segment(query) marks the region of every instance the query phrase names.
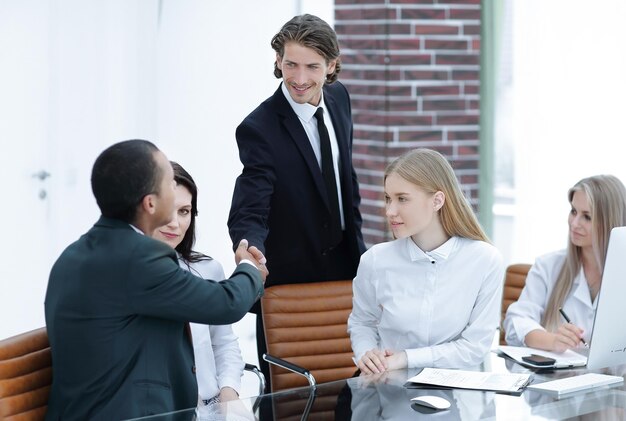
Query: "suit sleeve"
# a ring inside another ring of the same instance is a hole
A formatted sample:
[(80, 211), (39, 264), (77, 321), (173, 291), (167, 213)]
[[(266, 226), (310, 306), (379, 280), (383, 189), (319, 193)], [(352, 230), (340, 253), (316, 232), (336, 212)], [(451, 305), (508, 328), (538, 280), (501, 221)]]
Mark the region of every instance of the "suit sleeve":
[(358, 178), (352, 162), (353, 134), (353, 127), (351, 107), (351, 102), (349, 93), (343, 84), (337, 83), (338, 85), (342, 87), (345, 94), (348, 110), (348, 118), (350, 130), (349, 133), (349, 148), (350, 154), (349, 159), (351, 172), (352, 194), (352, 210), (356, 231), (357, 241), (361, 255), (366, 249), (364, 242), (361, 229), (362, 227), (362, 217), (359, 208), (361, 200)]
[[(362, 234), (362, 217), (359, 209), (361, 200), (360, 193), (360, 189), (357, 175), (352, 162), (353, 132), (353, 125), (351, 117), (350, 120), (350, 134), (349, 139), (350, 163), (352, 179), (352, 199), (354, 220), (357, 238), (357, 242), (361, 254), (365, 252), (366, 249)], [(349, 95), (346, 89), (346, 94), (348, 98), (349, 115), (351, 116), (351, 103)]]
[(357, 176), (353, 167), (352, 169), (353, 195), (353, 211), (355, 227), (356, 234), (358, 247), (361, 254), (365, 252), (366, 248), (363, 238), (362, 231), (362, 217), (359, 208), (361, 197), (360, 199), (359, 185)]
[(166, 319), (208, 324), (229, 324), (240, 320), (263, 293), (263, 285), (260, 274), (256, 268), (247, 264), (239, 264), (229, 279), (222, 282), (202, 279), (181, 268), (172, 249), (163, 245), (155, 245), (142, 242), (134, 250), (125, 287), (130, 306), (133, 313)]
[(242, 238), (246, 238), (251, 246), (255, 246), (265, 253), (264, 244), (268, 234), (268, 222), (271, 198), (274, 191), (274, 185), (276, 177), (271, 149), (268, 143), (262, 134), (260, 129), (245, 121), (236, 129), (236, 135), (240, 158), (243, 165), (243, 171), (236, 181), (228, 221), (229, 233), (235, 249)]

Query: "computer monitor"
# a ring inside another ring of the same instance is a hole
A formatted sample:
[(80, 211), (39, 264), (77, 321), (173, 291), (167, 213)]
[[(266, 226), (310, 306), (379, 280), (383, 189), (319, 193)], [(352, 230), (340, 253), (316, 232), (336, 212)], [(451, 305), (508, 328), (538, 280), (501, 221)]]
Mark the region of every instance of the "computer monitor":
[(587, 363), (587, 368), (592, 370), (619, 365), (626, 364), (626, 330), (623, 325), (626, 321), (626, 227), (616, 227), (611, 230), (600, 290), (597, 300), (598, 300)]

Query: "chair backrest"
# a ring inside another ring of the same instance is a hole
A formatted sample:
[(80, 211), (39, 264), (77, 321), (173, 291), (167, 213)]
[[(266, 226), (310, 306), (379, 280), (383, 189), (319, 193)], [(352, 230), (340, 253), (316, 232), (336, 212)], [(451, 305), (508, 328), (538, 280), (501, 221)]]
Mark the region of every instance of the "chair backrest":
[(7, 421), (27, 421), (44, 420), (52, 378), (51, 355), (46, 328), (44, 327), (9, 338), (0, 341), (0, 419)]
[[(322, 383), (351, 377), (357, 369), (352, 360), (353, 354), (347, 328), (347, 320), (352, 308), (352, 280), (282, 285), (267, 288), (262, 299), (263, 320), (268, 354), (281, 358), (308, 369), (315, 378), (317, 383)], [(273, 391), (308, 385), (307, 380), (301, 376), (270, 364), (270, 383)]]
[(505, 333), (503, 323), (509, 305), (518, 300), (519, 297), (525, 285), (526, 278), (531, 265), (529, 264), (513, 264), (508, 266), (506, 270), (501, 311), (500, 336), (500, 344), (505, 346)]

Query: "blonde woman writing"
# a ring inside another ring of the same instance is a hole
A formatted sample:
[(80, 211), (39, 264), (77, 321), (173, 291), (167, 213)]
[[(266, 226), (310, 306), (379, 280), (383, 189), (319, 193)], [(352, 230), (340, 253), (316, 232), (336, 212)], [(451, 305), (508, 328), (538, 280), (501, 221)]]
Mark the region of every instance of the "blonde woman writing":
[[(558, 352), (577, 347), (589, 341), (597, 303), (596, 298), (599, 292), (610, 232), (613, 227), (626, 225), (626, 189), (620, 180), (610, 175), (599, 175), (580, 180), (567, 192), (571, 208), (568, 219), (569, 229), (569, 239), (567, 249), (551, 253), (538, 258), (528, 274), (525, 286), (518, 301), (509, 306), (504, 323), (507, 344), (518, 346), (525, 346)], [(568, 323), (559, 311), (561, 307), (573, 323)]]
[(386, 215), (396, 240), (376, 245), (363, 254), (353, 286), (353, 310), (349, 318), (348, 327), (358, 367), (364, 375), (408, 367), (460, 367), (476, 365), (482, 362), (489, 350), (498, 324), (503, 275), (503, 264), (500, 254), (489, 242), (461, 191), (451, 166), (440, 153), (427, 149), (416, 149), (400, 157), (387, 167), (384, 179)]

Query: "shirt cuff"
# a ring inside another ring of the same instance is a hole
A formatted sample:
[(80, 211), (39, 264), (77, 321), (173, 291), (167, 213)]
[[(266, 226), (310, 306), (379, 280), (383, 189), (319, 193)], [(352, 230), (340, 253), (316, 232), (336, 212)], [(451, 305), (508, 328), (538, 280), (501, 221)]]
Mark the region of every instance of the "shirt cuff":
[(364, 343), (355, 339), (353, 343), (353, 349), (354, 357), (358, 363), (367, 351), (374, 349), (378, 349), (380, 348), (377, 343)]
[(407, 364), (408, 368), (423, 367), (432, 367), (433, 365), (434, 358), (431, 347), (425, 347), (421, 348), (411, 349), (406, 349), (405, 351), (407, 355)]
[(259, 269), (257, 267), (251, 260), (247, 259), (243, 259), (241, 260), (240, 260), (239, 264), (245, 263), (250, 265), (254, 267), (255, 269)]
[(240, 395), (241, 383), (240, 379), (236, 379), (231, 377), (224, 377), (219, 380), (219, 386), (220, 390), (225, 387), (229, 387), (233, 389)]

